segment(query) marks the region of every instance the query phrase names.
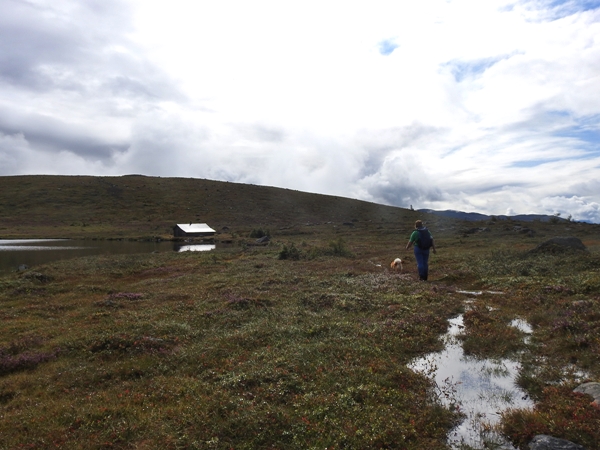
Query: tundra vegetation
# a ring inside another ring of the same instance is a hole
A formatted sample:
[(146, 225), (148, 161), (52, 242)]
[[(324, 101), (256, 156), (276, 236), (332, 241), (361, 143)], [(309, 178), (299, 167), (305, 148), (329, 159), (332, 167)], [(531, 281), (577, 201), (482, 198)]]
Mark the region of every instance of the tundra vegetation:
[[(61, 261), (0, 276), (0, 449), (43, 449), (138, 448), (157, 449), (358, 448), (445, 449), (447, 432), (461, 420), (460, 404), (440, 400), (451, 392), (438, 390), (426, 376), (407, 369), (408, 362), (442, 348), (448, 319), (464, 313), (463, 345), (466, 353), (483, 358), (513, 357), (523, 364), (518, 382), (536, 402), (534, 410), (507, 410), (497, 429), (522, 450), (535, 434), (548, 434), (575, 442), (591, 450), (600, 448), (600, 411), (589, 396), (571, 392), (581, 381), (600, 381), (600, 225), (556, 221), (515, 224), (508, 220), (474, 224), (363, 202), (278, 189), (198, 180), (130, 176), (117, 178), (73, 177), (0, 177), (0, 237), (169, 238), (169, 227), (178, 222), (203, 221), (218, 230), (214, 251), (85, 257)], [(403, 248), (416, 218), (424, 218), (434, 235), (439, 253), (431, 256), (430, 282), (419, 282), (413, 257)], [(529, 252), (548, 238), (567, 235), (580, 238), (589, 251)], [(504, 295), (480, 294), (468, 306), (460, 290), (496, 291)], [(253, 230), (269, 230), (269, 245), (254, 246)], [(534, 328), (528, 339), (510, 323), (518, 317)], [(405, 259), (403, 275), (388, 270), (395, 256)], [(534, 233), (515, 232), (524, 224)], [(465, 233), (476, 226), (485, 231)]]

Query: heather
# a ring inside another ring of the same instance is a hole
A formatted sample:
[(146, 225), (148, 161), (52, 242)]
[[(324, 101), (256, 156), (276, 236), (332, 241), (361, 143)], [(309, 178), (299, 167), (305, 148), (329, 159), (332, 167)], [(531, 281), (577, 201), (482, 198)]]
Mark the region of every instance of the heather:
[[(253, 212), (239, 203), (219, 225), (215, 251), (83, 257), (39, 266), (0, 276), (0, 448), (69, 449), (114, 448), (193, 449), (356, 448), (447, 449), (446, 435), (462, 418), (460, 401), (442, 401), (452, 397), (452, 388), (443, 391), (426, 376), (406, 367), (415, 359), (442, 348), (449, 319), (464, 314), (464, 328), (459, 337), (467, 354), (479, 358), (517, 358), (522, 366), (518, 382), (537, 404), (533, 411), (507, 411), (497, 429), (521, 449), (534, 434), (549, 433), (596, 449), (600, 413), (589, 397), (571, 391), (583, 381), (600, 381), (600, 231), (596, 225), (568, 223), (534, 223), (535, 236), (518, 234), (509, 220), (487, 223), (488, 232), (470, 233), (471, 224), (425, 216), (435, 236), (439, 254), (431, 256), (430, 282), (419, 282), (413, 257), (403, 249), (418, 212), (347, 203), (347, 214), (328, 210), (316, 195), (313, 210), (308, 202), (302, 203), (302, 220), (294, 221), (290, 209)], [(530, 251), (546, 238), (568, 234), (581, 237), (588, 251), (542, 254)], [(63, 232), (70, 227), (48, 211), (48, 221), (38, 225), (32, 212), (11, 209), (11, 220), (27, 222), (21, 238), (36, 230), (45, 237), (55, 227)], [(90, 216), (89, 227), (74, 226), (78, 234), (117, 226), (98, 214)], [(388, 265), (396, 256), (405, 259), (404, 274), (391, 271)], [(517, 318), (531, 324), (532, 333), (526, 334), (510, 324)], [(127, 202), (127, 213), (141, 217), (145, 206)], [(256, 245), (256, 229), (271, 237), (268, 245)], [(126, 201), (125, 190), (112, 201)], [(466, 296), (463, 291), (479, 291), (481, 295)]]

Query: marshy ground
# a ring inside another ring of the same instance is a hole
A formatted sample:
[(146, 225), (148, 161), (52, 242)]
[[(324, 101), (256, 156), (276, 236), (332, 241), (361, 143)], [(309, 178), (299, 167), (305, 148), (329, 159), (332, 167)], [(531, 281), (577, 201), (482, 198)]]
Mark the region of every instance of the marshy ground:
[[(549, 434), (576, 442), (590, 449), (600, 448), (600, 413), (588, 397), (571, 391), (580, 381), (600, 381), (600, 226), (562, 222), (529, 224), (535, 235), (519, 234), (508, 220), (484, 224), (489, 231), (466, 234), (467, 224), (427, 217), (439, 251), (431, 257), (430, 283), (418, 282), (412, 256), (403, 250), (417, 213), (396, 209), (376, 218), (359, 215), (360, 205), (346, 221), (324, 220), (269, 227), (272, 238), (268, 247), (252, 246), (251, 227), (227, 217), (228, 229), (218, 235), (234, 244), (208, 252), (99, 256), (60, 261), (0, 277), (0, 448), (153, 448), (160, 449), (199, 448), (365, 448), (448, 449), (447, 433), (462, 420), (459, 404), (448, 403), (430, 378), (409, 368), (409, 362), (441, 349), (449, 319), (463, 315), (463, 329), (459, 336), (465, 353), (474, 358), (516, 358), (522, 367), (517, 382), (535, 403), (534, 409), (507, 411), (496, 429), (523, 450), (534, 434)], [(581, 238), (589, 251), (534, 255), (528, 252), (545, 239), (568, 234)], [(53, 225), (30, 223), (19, 237), (48, 237)], [(475, 295), (467, 306), (461, 290), (501, 291), (503, 295)], [(406, 260), (404, 275), (389, 271), (389, 262), (399, 256)], [(516, 318), (531, 324), (531, 334), (513, 326)]]

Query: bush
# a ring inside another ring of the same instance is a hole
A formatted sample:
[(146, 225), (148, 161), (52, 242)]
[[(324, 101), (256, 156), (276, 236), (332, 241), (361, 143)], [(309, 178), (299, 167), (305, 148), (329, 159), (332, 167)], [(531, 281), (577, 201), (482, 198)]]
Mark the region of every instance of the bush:
[(287, 245), (284, 245), (282, 249), (279, 254), (279, 259), (282, 260), (286, 259), (299, 260), (301, 255), (299, 250), (297, 249), (293, 243), (288, 247)]
[(267, 230), (263, 230), (262, 228), (257, 228), (259, 229), (253, 229), (251, 233), (250, 234), (250, 238), (261, 238), (265, 236), (271, 236), (270, 232), (267, 228)]
[(345, 242), (342, 238), (339, 238), (335, 241), (331, 241), (329, 242), (329, 246), (331, 250), (333, 256), (340, 256), (347, 257), (352, 256), (352, 254), (348, 248), (346, 247)]
[(312, 260), (322, 257), (329, 257), (333, 256), (342, 257), (352, 257), (353, 255), (351, 251), (346, 247), (345, 242), (342, 238), (340, 238), (334, 241), (330, 241), (327, 246), (320, 247), (311, 247), (303, 253), (292, 244), (289, 247), (285, 244), (279, 255), (279, 259), (290, 259), (297, 260), (301, 259)]

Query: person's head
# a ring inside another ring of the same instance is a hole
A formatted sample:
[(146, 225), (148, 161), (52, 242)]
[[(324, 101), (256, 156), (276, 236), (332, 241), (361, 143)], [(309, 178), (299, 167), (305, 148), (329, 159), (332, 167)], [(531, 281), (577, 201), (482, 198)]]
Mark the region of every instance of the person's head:
[(423, 227), (423, 223), (422, 220), (417, 220), (415, 223), (415, 228), (421, 228)]

